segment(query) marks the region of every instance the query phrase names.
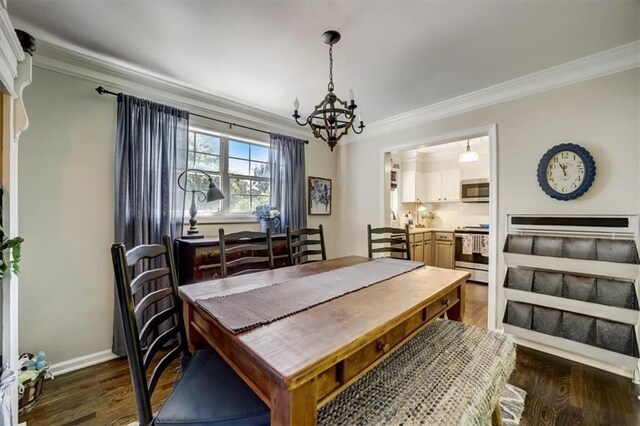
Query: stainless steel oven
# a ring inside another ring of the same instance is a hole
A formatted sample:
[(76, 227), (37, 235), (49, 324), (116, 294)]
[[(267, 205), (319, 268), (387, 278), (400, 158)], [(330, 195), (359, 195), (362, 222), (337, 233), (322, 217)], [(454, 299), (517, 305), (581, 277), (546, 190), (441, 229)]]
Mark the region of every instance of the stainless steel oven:
[(463, 229), (455, 230), (455, 241), (454, 245), (455, 255), (454, 269), (470, 272), (471, 276), (470, 280), (483, 283), (488, 283), (489, 257), (478, 253), (464, 254), (463, 249), (463, 235), (484, 235), (489, 236), (489, 229), (485, 228), (473, 228), (469, 227)]
[(461, 180), (460, 184), (461, 186), (460, 194), (462, 202), (471, 203), (489, 203), (489, 183), (488, 179), (469, 179), (467, 180)]

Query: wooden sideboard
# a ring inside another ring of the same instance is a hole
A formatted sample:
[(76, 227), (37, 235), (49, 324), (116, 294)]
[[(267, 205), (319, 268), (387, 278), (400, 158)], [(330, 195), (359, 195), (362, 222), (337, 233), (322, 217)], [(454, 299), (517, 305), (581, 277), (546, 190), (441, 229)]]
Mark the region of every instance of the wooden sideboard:
[[(200, 239), (176, 239), (174, 242), (174, 252), (179, 278), (179, 285), (190, 284), (220, 277), (220, 263), (219, 238), (202, 238)], [(289, 266), (287, 250), (286, 237), (283, 233), (272, 236), (275, 268), (279, 268)], [(242, 253), (236, 253), (229, 257), (230, 260), (236, 257), (246, 256), (248, 254)], [(255, 268), (256, 264), (249, 267)], [(263, 267), (267, 268), (266, 263)]]

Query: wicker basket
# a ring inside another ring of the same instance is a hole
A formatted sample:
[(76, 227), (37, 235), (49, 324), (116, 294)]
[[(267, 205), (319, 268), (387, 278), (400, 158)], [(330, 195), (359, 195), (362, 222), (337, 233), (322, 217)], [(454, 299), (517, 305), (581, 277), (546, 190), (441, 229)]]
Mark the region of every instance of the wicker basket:
[(46, 374), (46, 369), (42, 369), (35, 378), (29, 381), (22, 384), (24, 390), (21, 394), (19, 398), (19, 413), (23, 413), (28, 411), (40, 398), (42, 395), (44, 381)]

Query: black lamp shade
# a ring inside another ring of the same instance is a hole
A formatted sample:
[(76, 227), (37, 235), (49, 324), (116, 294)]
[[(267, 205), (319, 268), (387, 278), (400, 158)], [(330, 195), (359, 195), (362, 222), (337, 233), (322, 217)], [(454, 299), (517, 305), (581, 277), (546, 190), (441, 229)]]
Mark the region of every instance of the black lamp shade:
[(206, 197), (206, 201), (209, 202), (224, 199), (225, 197), (223, 193), (216, 186), (210, 178), (209, 183), (209, 187), (207, 191)]

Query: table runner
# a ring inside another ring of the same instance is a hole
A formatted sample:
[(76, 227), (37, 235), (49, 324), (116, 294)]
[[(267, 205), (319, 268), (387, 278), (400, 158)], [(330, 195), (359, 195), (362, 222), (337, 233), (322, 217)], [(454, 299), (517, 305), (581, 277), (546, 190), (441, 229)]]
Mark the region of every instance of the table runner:
[(391, 258), (380, 258), (371, 261), (281, 282), (244, 292), (197, 300), (196, 304), (208, 313), (230, 331), (235, 334), (269, 323), (339, 297), (424, 266), (423, 262), (417, 262)]

